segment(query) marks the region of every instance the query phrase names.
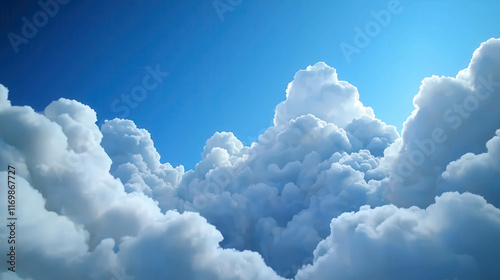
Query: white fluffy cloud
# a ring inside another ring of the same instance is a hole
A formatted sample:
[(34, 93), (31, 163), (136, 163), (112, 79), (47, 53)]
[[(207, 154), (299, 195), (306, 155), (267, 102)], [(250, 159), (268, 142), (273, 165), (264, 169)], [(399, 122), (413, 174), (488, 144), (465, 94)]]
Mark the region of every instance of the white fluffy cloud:
[(356, 212), (345, 213), (331, 221), (331, 234), (318, 245), (314, 252), (314, 264), (306, 266), (298, 273), (296, 279), (427, 279), (493, 279), (500, 275), (500, 268), (496, 264), (500, 258), (500, 244), (497, 239), (500, 232), (500, 210), (487, 203), (479, 196), (468, 193), (446, 193), (436, 198), (436, 202), (425, 209), (414, 207), (405, 209), (390, 205), (374, 208), (362, 207)]
[(274, 122), (277, 126), (286, 124), (290, 120), (306, 114), (312, 114), (321, 119), (328, 122), (333, 123), (340, 127), (344, 127), (348, 124), (355, 118), (363, 116), (374, 116), (373, 110), (369, 107), (364, 107), (359, 100), (359, 95), (357, 88), (345, 81), (339, 81), (337, 75), (336, 70), (322, 62), (320, 62), (312, 66), (307, 67), (307, 69), (298, 71), (295, 75), (294, 79), (288, 86), (286, 93), (286, 100), (279, 104), (276, 108), (276, 112)]
[[(221, 233), (197, 214), (186, 212), (180, 215), (176, 210), (163, 213), (156, 202), (141, 191), (131, 189), (127, 193), (120, 179), (111, 176), (112, 161), (101, 145), (102, 133), (95, 124), (95, 111), (75, 101), (61, 99), (50, 104), (43, 113), (38, 113), (27, 107), (11, 107), (4, 98), (0, 112), (2, 157), (2, 166), (12, 165), (16, 167), (17, 203), (17, 247), (18, 263), (16, 275), (4, 266), (0, 267), (3, 279), (113, 279), (115, 273), (128, 273), (146, 280), (153, 275), (169, 277), (176, 279), (280, 279), (272, 269), (266, 266), (259, 253), (220, 248), (219, 243), (222, 239)], [(115, 155), (130, 158), (130, 165), (137, 166), (145, 165), (138, 173), (145, 178), (144, 183), (159, 181), (158, 185), (177, 184), (177, 173), (183, 173), (182, 168), (174, 169), (167, 165), (156, 164), (159, 159), (151, 146), (149, 135), (132, 125), (135, 135), (128, 135), (130, 121), (116, 127), (123, 128), (121, 136), (123, 143), (116, 142), (123, 147)], [(2, 240), (6, 240), (8, 234), (6, 226), (0, 229)], [(3, 182), (7, 182), (7, 171), (0, 171), (0, 177)], [(0, 203), (1, 209), (7, 209), (7, 202), (4, 198)], [(1, 193), (7, 193), (6, 185), (1, 185)], [(165, 232), (176, 233), (164, 235)]]
[[(0, 266), (1, 279), (114, 279), (121, 273), (144, 279), (278, 279), (287, 278), (306, 279), (456, 279), (495, 279), (500, 273), (494, 260), (500, 259), (497, 237), (500, 233), (500, 189), (497, 180), (500, 174), (500, 119), (496, 113), (500, 100), (498, 93), (500, 77), (500, 40), (490, 39), (475, 52), (469, 66), (455, 77), (432, 77), (424, 80), (414, 102), (416, 108), (405, 124), (401, 138), (394, 127), (376, 118), (372, 109), (362, 105), (356, 87), (338, 79), (335, 69), (321, 62), (298, 72), (286, 91), (286, 99), (276, 107), (274, 124), (247, 148), (230, 132), (217, 132), (209, 138), (194, 171), (162, 163), (149, 133), (129, 120), (117, 119), (106, 121), (99, 129), (96, 114), (90, 107), (73, 100), (61, 99), (53, 102), (42, 112), (10, 104), (6, 88), (0, 85), (0, 171), (0, 180), (6, 181), (6, 165), (15, 166), (18, 174), (19, 264), (17, 275)], [(8, 231), (3, 227), (0, 231), (3, 240)], [(6, 201), (0, 201), (0, 207), (6, 209)]]
[(448, 164), (445, 171), (442, 174), (442, 180), (439, 181), (438, 187), (438, 191), (442, 192), (454, 190), (462, 191), (469, 191), (482, 196), (490, 203), (500, 208), (500, 186), (498, 182), (498, 176), (500, 173), (500, 130), (496, 130), (496, 136), (486, 143), (487, 152), (476, 155), (477, 154), (468, 153), (460, 157), (461, 158)]
[(402, 137), (387, 150), (385, 160), (391, 172), (391, 177), (387, 182), (387, 191), (386, 196), (390, 202), (403, 206), (418, 205), (424, 207), (431, 203), (435, 195), (440, 195), (436, 189), (438, 181), (450, 162), (457, 160), (466, 153), (482, 153), (486, 151), (485, 143), (495, 135), (495, 131), (500, 127), (500, 116), (498, 112), (498, 105), (500, 101), (500, 57), (498, 53), (500, 46), (500, 39), (491, 39), (484, 43), (475, 51), (468, 68), (463, 70), (455, 77), (440, 77), (434, 76), (424, 79), (418, 93), (414, 99), (415, 110), (405, 123), (402, 133)]

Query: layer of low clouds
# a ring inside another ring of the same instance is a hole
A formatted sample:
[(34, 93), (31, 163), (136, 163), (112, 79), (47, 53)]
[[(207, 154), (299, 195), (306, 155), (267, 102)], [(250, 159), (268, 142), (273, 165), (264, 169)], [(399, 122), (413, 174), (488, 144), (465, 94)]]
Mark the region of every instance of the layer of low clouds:
[[(230, 132), (217, 132), (207, 141), (199, 162), (192, 171), (163, 162), (148, 131), (137, 127), (132, 120), (113, 119), (98, 127), (96, 113), (89, 107), (74, 100), (60, 99), (51, 103), (43, 112), (10, 104), (7, 89), (0, 85), (0, 179), (7, 182), (7, 165), (15, 166), (17, 173), (18, 263), (14, 274), (3, 264), (0, 268), (0, 279), (116, 279), (125, 275), (141, 279), (492, 279), (499, 278), (500, 194), (500, 116), (498, 112), (500, 101), (500, 40), (490, 39), (474, 52), (470, 65), (453, 77), (432, 77), (425, 79), (414, 99), (415, 109), (405, 123), (401, 137), (394, 127), (376, 118), (374, 111), (360, 102), (357, 87), (339, 79), (335, 69), (321, 62), (298, 72), (286, 90), (286, 100), (277, 105), (273, 124), (248, 148)], [(8, 235), (7, 227), (0, 228), (2, 241)], [(0, 208), (7, 209), (7, 200), (0, 200)]]

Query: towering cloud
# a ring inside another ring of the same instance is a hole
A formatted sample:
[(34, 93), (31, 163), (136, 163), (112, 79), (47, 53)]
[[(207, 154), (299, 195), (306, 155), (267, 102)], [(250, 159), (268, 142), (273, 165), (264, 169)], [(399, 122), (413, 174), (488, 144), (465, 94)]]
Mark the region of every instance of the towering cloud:
[(386, 181), (387, 191), (386, 196), (390, 202), (402, 206), (418, 205), (424, 207), (432, 203), (434, 196), (440, 194), (438, 186), (443, 174), (450, 162), (457, 160), (466, 153), (472, 153), (477, 154), (486, 152), (486, 142), (495, 136), (495, 132), (500, 126), (500, 116), (498, 112), (500, 80), (500, 57), (498, 53), (500, 46), (500, 39), (491, 39), (484, 43), (475, 51), (468, 68), (462, 71), (455, 77), (433, 77), (424, 79), (418, 93), (414, 99), (415, 110), (405, 123), (403, 128), (402, 137), (387, 150), (385, 160), (391, 172), (390, 178)]
[(345, 81), (339, 81), (335, 69), (330, 67), (322, 62), (320, 62), (312, 66), (307, 67), (307, 69), (298, 71), (286, 91), (286, 100), (279, 104), (277, 107), (274, 121), (275, 125), (282, 125), (294, 118), (307, 114), (312, 114), (325, 121), (344, 127), (351, 122), (354, 118), (364, 116), (362, 115), (374, 116), (373, 109), (364, 106), (359, 100), (359, 95), (357, 88)]
[[(496, 279), (500, 273), (495, 261), (500, 259), (497, 237), (500, 233), (500, 187), (497, 179), (500, 174), (500, 118), (496, 111), (500, 102), (500, 40), (490, 39), (475, 52), (469, 66), (455, 77), (433, 77), (425, 79), (414, 100), (415, 110), (405, 123), (401, 138), (395, 128), (376, 118), (372, 109), (363, 105), (354, 86), (338, 79), (336, 70), (321, 62), (298, 72), (286, 90), (286, 100), (277, 106), (273, 125), (247, 148), (231, 132), (218, 132), (208, 139), (199, 162), (192, 171), (162, 162), (149, 133), (129, 120), (120, 119), (108, 120), (99, 128), (96, 113), (89, 107), (73, 100), (61, 99), (53, 102), (42, 112), (35, 112), (31, 107), (11, 106), (5, 86), (0, 86), (0, 181), (7, 181), (6, 165), (16, 166), (19, 197), (18, 254), (22, 259), (15, 274), (0, 266), (1, 279), (115, 279), (126, 274), (141, 279), (401, 279)], [(0, 233), (3, 241), (8, 229), (2, 226)], [(6, 209), (6, 200), (0, 200), (0, 208)]]

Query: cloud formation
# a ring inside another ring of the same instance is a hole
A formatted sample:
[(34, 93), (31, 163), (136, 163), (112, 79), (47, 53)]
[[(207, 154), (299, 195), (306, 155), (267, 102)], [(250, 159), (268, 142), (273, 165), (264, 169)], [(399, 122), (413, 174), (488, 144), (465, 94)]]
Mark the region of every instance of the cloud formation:
[(498, 113), (500, 78), (500, 57), (497, 52), (500, 47), (500, 39), (491, 39), (484, 43), (475, 51), (468, 68), (460, 71), (456, 77), (440, 77), (434, 76), (424, 79), (418, 93), (414, 99), (415, 109), (404, 125), (401, 138), (393, 144), (386, 152), (385, 160), (391, 172), (390, 178), (385, 183), (387, 190), (386, 196), (390, 202), (400, 206), (406, 206), (416, 205), (425, 207), (431, 203), (436, 195), (440, 194), (438, 186), (449, 163), (458, 159), (468, 153), (480, 154), (486, 152), (486, 142), (495, 136), (495, 131), (500, 128), (500, 117)]
[(331, 221), (331, 234), (318, 245), (314, 252), (314, 264), (304, 267), (298, 274), (296, 279), (469, 279), (492, 279), (500, 274), (500, 268), (495, 264), (500, 258), (498, 235), (500, 231), (500, 210), (489, 204), (480, 196), (469, 193), (460, 194), (448, 192), (436, 198), (435, 202), (424, 210), (417, 207), (399, 208), (393, 205), (387, 205), (371, 209), (365, 205), (356, 212), (345, 213)]
[[(15, 166), (18, 173), (18, 253), (21, 259), (15, 274), (0, 266), (1, 279), (113, 279), (119, 272), (140, 279), (306, 279), (496, 279), (500, 273), (495, 261), (500, 259), (497, 237), (500, 233), (500, 187), (497, 179), (500, 174), (500, 118), (498, 114), (500, 77), (500, 40), (490, 39), (474, 52), (470, 65), (455, 77), (431, 77), (424, 80), (414, 100), (415, 110), (405, 123), (401, 137), (394, 127), (377, 119), (372, 109), (361, 104), (357, 88), (345, 81), (339, 80), (335, 69), (321, 62), (298, 72), (286, 90), (286, 100), (277, 105), (273, 124), (248, 148), (230, 132), (217, 132), (207, 141), (199, 162), (192, 171), (162, 162), (148, 131), (137, 127), (132, 120), (119, 119), (107, 120), (99, 129), (96, 114), (90, 107), (73, 100), (59, 99), (39, 113), (28, 107), (11, 106), (6, 87), (0, 86), (0, 181), (7, 181), (6, 165)], [(7, 228), (0, 228), (2, 241), (7, 234)], [(0, 200), (0, 208), (7, 209), (6, 200)]]

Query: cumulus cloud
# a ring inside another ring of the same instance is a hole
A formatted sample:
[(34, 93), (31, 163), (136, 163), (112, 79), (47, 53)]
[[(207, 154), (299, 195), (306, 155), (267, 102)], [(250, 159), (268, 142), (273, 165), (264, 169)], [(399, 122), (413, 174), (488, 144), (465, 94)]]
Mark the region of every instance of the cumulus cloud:
[(276, 126), (284, 124), (290, 120), (306, 114), (312, 114), (325, 121), (336, 124), (338, 126), (343, 127), (352, 121), (354, 118), (364, 116), (374, 116), (373, 110), (369, 107), (364, 107), (359, 100), (359, 94), (356, 87), (345, 81), (339, 81), (336, 70), (321, 61), (313, 66), (309, 66), (305, 70), (301, 70), (296, 73), (294, 79), (288, 86), (286, 93), (286, 100), (277, 106), (274, 122)]
[(356, 212), (345, 213), (331, 221), (331, 234), (318, 245), (314, 252), (314, 264), (306, 266), (297, 273), (296, 279), (467, 279), (495, 279), (500, 273), (500, 268), (492, 263), (500, 258), (498, 238), (500, 231), (500, 210), (487, 203), (482, 197), (468, 193), (444, 193), (425, 209), (421, 209), (414, 206), (406, 209), (390, 205), (374, 208), (363, 206)]
[[(75, 101), (61, 99), (50, 104), (41, 114), (28, 107), (12, 107), (4, 100), (0, 111), (2, 152), (6, 154), (2, 159), (4, 169), (7, 165), (16, 166), (17, 206), (17, 254), (19, 259), (15, 274), (2, 265), (0, 272), (5, 279), (113, 279), (115, 273), (122, 272), (146, 279), (153, 275), (172, 277), (176, 279), (280, 279), (273, 270), (266, 265), (259, 253), (220, 248), (219, 243), (222, 239), (221, 233), (198, 214), (186, 212), (180, 215), (176, 210), (162, 212), (156, 201), (142, 192), (136, 190), (126, 191), (121, 179), (111, 176), (112, 161), (101, 145), (102, 133), (95, 124), (95, 112), (87, 106)], [(134, 144), (127, 144), (127, 139), (123, 140), (125, 148), (139, 147), (128, 151), (122, 156), (140, 160), (130, 162), (137, 165), (145, 164), (143, 175), (156, 176), (164, 184), (177, 180), (170, 172), (183, 172), (182, 168), (174, 169), (167, 165), (155, 164), (159, 159), (155, 153), (147, 153), (149, 137), (137, 133)], [(4, 241), (9, 233), (6, 227), (2, 227), (0, 233)], [(0, 171), (1, 181), (7, 182), (7, 171)], [(151, 256), (140, 260), (149, 263), (143, 266), (136, 256)], [(7, 210), (7, 200), (1, 200), (0, 207)], [(125, 132), (130, 123), (124, 123), (121, 127)], [(6, 185), (2, 185), (1, 193), (7, 193)]]
[[(246, 146), (230, 132), (216, 132), (206, 143), (199, 162), (192, 171), (163, 162), (148, 131), (137, 127), (133, 121), (121, 119), (107, 120), (98, 128), (96, 114), (90, 107), (73, 100), (59, 99), (39, 113), (28, 107), (11, 106), (6, 87), (0, 86), (0, 180), (6, 181), (6, 165), (16, 166), (19, 197), (19, 265), (17, 274), (0, 267), (1, 279), (112, 279), (122, 273), (141, 279), (360, 279), (496, 279), (500, 272), (493, 260), (500, 259), (496, 238), (500, 230), (500, 194), (497, 179), (500, 174), (500, 120), (496, 111), (500, 102), (497, 89), (500, 81), (500, 40), (491, 39), (480, 46), (473, 55), (470, 65), (455, 77), (432, 77), (424, 80), (414, 100), (415, 110), (405, 123), (401, 138), (394, 127), (376, 118), (373, 110), (360, 102), (358, 90), (347, 82), (339, 80), (335, 69), (321, 62), (298, 72), (287, 88), (285, 100), (276, 107), (274, 122), (251, 146)], [(2, 240), (8, 229), (1, 228)], [(6, 208), (6, 201), (0, 201), (0, 207)]]
[[(34, 279), (113, 279), (113, 272), (123, 271), (140, 279), (164, 278), (169, 279), (281, 279), (270, 268), (265, 265), (260, 255), (254, 252), (241, 252), (221, 248), (218, 244), (222, 239), (222, 235), (202, 217), (195, 213), (180, 214), (174, 210), (162, 215), (152, 202), (148, 204), (139, 197), (124, 199), (112, 206), (101, 219), (102, 223), (108, 225), (107, 230), (115, 230), (123, 237), (118, 245), (112, 238), (102, 239), (95, 248), (90, 248), (89, 241), (92, 235), (106, 230), (75, 223), (65, 216), (47, 210), (42, 195), (21, 177), (17, 181), (18, 205), (17, 249), (18, 260), (17, 274), (4, 271), (5, 279), (16, 279), (16, 277), (30, 277)], [(7, 172), (0, 172), (0, 179), (7, 181)], [(7, 208), (7, 200), (1, 200), (0, 207)], [(2, 236), (8, 233), (2, 228)], [(137, 222), (143, 222), (145, 226), (140, 226)]]
[(442, 180), (439, 181), (438, 188), (439, 193), (452, 190), (465, 191), (469, 191), (482, 196), (488, 200), (488, 202), (500, 208), (500, 186), (498, 182), (498, 176), (500, 173), (500, 130), (496, 130), (496, 136), (486, 143), (487, 152), (479, 154), (468, 153), (461, 156), (458, 160), (451, 162), (447, 165), (446, 169), (442, 174)]
[(424, 79), (418, 93), (414, 99), (415, 109), (404, 125), (401, 138), (386, 150), (385, 163), (391, 171), (391, 178), (385, 182), (387, 189), (386, 196), (389, 201), (401, 206), (418, 205), (424, 207), (431, 203), (434, 196), (440, 194), (436, 190), (437, 182), (449, 163), (458, 159), (466, 153), (485, 153), (485, 143), (495, 135), (495, 131), (500, 127), (500, 116), (497, 112), (500, 101), (499, 89), (500, 85), (500, 57), (498, 53), (500, 46), (500, 39), (490, 39), (479, 47), (474, 53), (468, 68), (463, 70), (455, 77), (440, 77), (434, 76)]

